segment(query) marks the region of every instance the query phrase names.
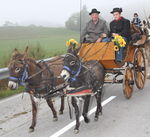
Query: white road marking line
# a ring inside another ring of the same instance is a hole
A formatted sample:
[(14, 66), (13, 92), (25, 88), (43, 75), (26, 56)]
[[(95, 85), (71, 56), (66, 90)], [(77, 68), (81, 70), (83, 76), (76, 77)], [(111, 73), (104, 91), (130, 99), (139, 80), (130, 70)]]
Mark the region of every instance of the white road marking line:
[[(76, 122), (75, 119), (74, 121), (67, 125), (63, 128), (58, 131), (49, 137), (58, 137), (69, 130), (70, 129), (74, 126), (75, 126)], [(112, 96), (110, 97), (104, 101), (102, 102), (102, 106), (104, 106), (114, 99), (116, 98), (116, 96)], [(88, 115), (90, 115), (96, 111), (96, 107), (95, 107), (89, 111)], [(81, 121), (83, 121), (83, 117), (81, 115), (80, 120)]]

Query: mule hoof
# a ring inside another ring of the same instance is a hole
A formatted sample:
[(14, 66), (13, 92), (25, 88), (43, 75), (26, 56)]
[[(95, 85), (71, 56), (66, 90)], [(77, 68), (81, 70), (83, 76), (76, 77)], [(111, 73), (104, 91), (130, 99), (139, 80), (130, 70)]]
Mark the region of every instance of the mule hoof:
[(90, 121), (90, 119), (88, 118), (84, 118), (85, 123), (89, 123)]
[(79, 133), (79, 129), (74, 129), (74, 133), (77, 134)]
[(94, 121), (98, 121), (98, 117), (96, 117), (95, 116)]
[(32, 132), (34, 132), (34, 128), (32, 127), (30, 127), (29, 130), (30, 134)]
[(53, 118), (54, 123), (56, 121), (58, 121), (58, 118)]
[(59, 115), (62, 115), (63, 113), (63, 111), (59, 111)]

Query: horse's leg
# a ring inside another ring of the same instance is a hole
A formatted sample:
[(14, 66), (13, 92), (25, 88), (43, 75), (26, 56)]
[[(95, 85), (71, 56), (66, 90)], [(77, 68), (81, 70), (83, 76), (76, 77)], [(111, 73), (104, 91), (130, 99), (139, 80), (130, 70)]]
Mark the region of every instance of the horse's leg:
[(51, 98), (47, 99), (46, 101), (48, 105), (51, 109), (53, 114), (53, 121), (57, 121), (58, 120), (57, 113), (55, 109)]
[(99, 117), (99, 114), (103, 115), (102, 114), (102, 107), (101, 103), (102, 93), (102, 88), (100, 88), (97, 92), (97, 94), (95, 95), (97, 103), (97, 108), (95, 114), (95, 121), (97, 121)]
[(91, 96), (89, 95), (85, 97), (84, 108), (83, 106), (83, 111), (82, 116), (83, 114), (84, 120), (87, 124), (88, 122), (89, 124), (90, 120), (87, 116), (88, 111), (89, 107), (90, 100)]
[(29, 132), (33, 132), (34, 130), (35, 125), (36, 127), (37, 113), (37, 101), (36, 101), (34, 96), (30, 94), (30, 97), (32, 105), (32, 123), (29, 129)]
[(59, 114), (63, 114), (64, 108), (64, 98), (65, 100), (64, 96), (65, 95), (61, 96), (61, 106), (59, 112)]
[(79, 121), (79, 108), (77, 104), (77, 102), (75, 98), (76, 97), (72, 97), (72, 100), (71, 101), (73, 106), (75, 110), (76, 121), (76, 125), (74, 129), (74, 132), (77, 134), (79, 131), (80, 122)]

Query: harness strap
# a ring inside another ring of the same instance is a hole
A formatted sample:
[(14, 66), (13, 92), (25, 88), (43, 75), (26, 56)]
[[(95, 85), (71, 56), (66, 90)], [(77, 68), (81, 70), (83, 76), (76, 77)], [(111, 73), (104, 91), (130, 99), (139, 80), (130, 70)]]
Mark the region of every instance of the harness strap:
[(28, 78), (28, 73), (27, 68), (26, 66), (22, 75), (21, 80), (23, 82), (25, 82)]
[[(54, 77), (54, 74), (51, 70), (49, 65), (44, 62), (43, 63), (46, 67), (51, 77)], [(50, 78), (52, 79), (49, 79), (51, 83), (51, 87), (52, 89), (55, 85), (55, 78)], [(48, 90), (49, 90), (49, 89), (48, 88)]]
[(81, 63), (80, 64), (79, 68), (77, 72), (71, 79), (74, 81), (76, 81), (76, 79), (79, 75), (81, 71), (82, 66)]
[(14, 77), (9, 77), (10, 80), (18, 81), (18, 78)]
[(79, 75), (81, 71), (82, 66), (80, 62), (79, 69), (76, 71), (72, 71), (68, 66), (64, 66), (63, 69), (68, 71), (74, 76), (70, 77), (71, 82), (72, 81), (76, 81), (76, 79)]
[(28, 75), (27, 66), (25, 66), (23, 73), (21, 76), (22, 77), (12, 77), (12, 76), (8, 78), (11, 80), (20, 82), (19, 83), (19, 84), (24, 86), (25, 85), (25, 81), (28, 79)]
[(68, 66), (64, 66), (63, 69), (68, 71), (73, 75), (75, 75), (78, 71), (79, 70), (75, 71), (72, 71)]
[(71, 70), (68, 66), (65, 66), (62, 68), (68, 71), (71, 72)]

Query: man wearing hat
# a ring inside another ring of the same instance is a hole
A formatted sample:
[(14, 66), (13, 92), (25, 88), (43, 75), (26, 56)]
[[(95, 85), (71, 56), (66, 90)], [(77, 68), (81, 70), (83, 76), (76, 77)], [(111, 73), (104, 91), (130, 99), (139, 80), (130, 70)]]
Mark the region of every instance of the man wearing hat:
[[(122, 8), (114, 8), (112, 12), (110, 13), (113, 14), (114, 19), (110, 24), (110, 32), (112, 37), (117, 36), (115, 35), (119, 35), (122, 36), (127, 43), (129, 42), (131, 38), (131, 34), (130, 21), (121, 16), (122, 10)], [(120, 48), (120, 52), (117, 52), (120, 54), (117, 54), (117, 61), (122, 61), (123, 57), (123, 54), (122, 56), (124, 48), (122, 48), (124, 47)]]
[(106, 25), (106, 21), (103, 20), (99, 18), (100, 11), (97, 11), (97, 9), (92, 9), (92, 11), (88, 14), (91, 16), (91, 20), (86, 24), (86, 26), (82, 32), (80, 40), (81, 43), (91, 43), (100, 42), (105, 38), (107, 37), (108, 33), (108, 29)]
[(114, 8), (112, 12), (110, 13), (113, 14), (114, 19), (110, 24), (110, 32), (112, 35), (113, 36), (117, 35), (121, 35), (128, 43), (131, 37), (131, 34), (130, 21), (121, 16), (122, 10), (122, 8)]

